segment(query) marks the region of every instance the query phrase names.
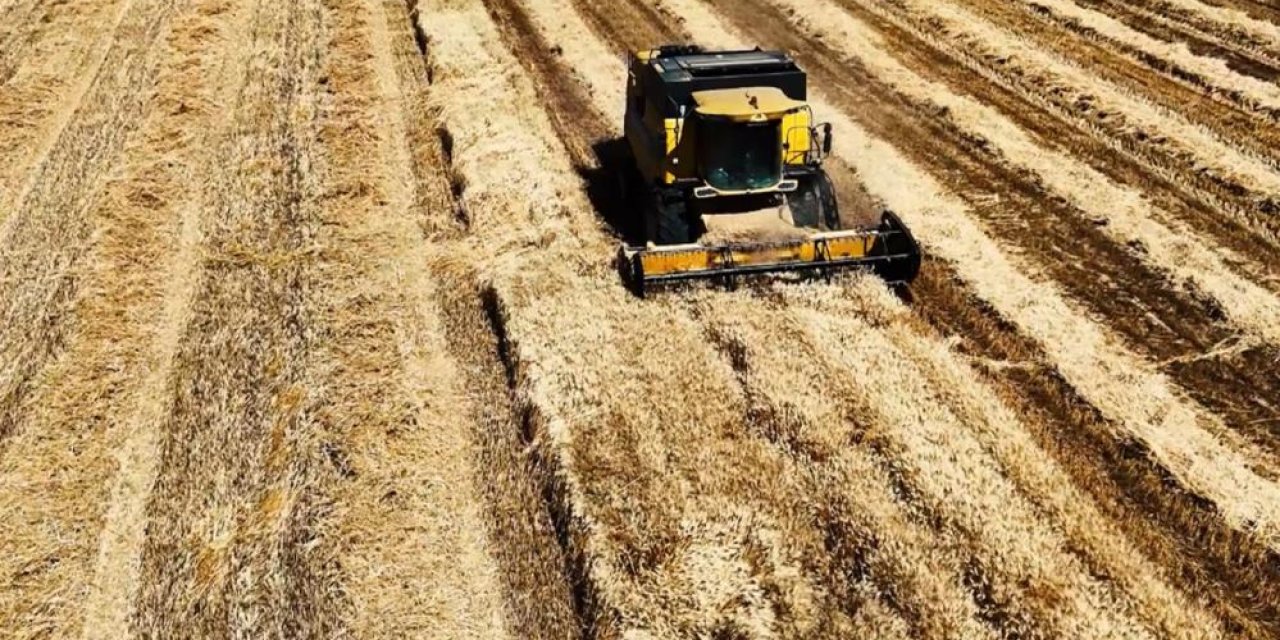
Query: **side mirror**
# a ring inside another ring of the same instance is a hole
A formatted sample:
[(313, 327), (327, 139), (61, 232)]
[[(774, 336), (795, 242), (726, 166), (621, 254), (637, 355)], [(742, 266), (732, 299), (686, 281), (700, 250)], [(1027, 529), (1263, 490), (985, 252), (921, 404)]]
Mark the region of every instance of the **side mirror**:
[(833, 145), (833, 140), (832, 125), (828, 123), (823, 125), (822, 124), (823, 136), (822, 148), (824, 156), (828, 156), (832, 153)]

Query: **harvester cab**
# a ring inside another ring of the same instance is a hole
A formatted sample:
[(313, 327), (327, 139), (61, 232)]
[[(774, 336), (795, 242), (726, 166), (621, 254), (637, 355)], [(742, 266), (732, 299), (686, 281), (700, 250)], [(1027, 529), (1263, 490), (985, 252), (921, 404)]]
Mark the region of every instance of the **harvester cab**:
[[(627, 189), (627, 198), (642, 200), (644, 246), (622, 246), (618, 261), (631, 288), (642, 294), (656, 285), (699, 279), (735, 280), (743, 275), (781, 273), (824, 273), (853, 268), (870, 269), (892, 283), (909, 283), (921, 265), (919, 248), (899, 218), (886, 210), (873, 225), (847, 225), (842, 219), (833, 185), (822, 164), (833, 148), (831, 125), (817, 123), (807, 99), (807, 76), (787, 53), (762, 51), (708, 52), (693, 46), (668, 46), (631, 55), (624, 131), (635, 165)], [(753, 229), (750, 222), (772, 222)]]

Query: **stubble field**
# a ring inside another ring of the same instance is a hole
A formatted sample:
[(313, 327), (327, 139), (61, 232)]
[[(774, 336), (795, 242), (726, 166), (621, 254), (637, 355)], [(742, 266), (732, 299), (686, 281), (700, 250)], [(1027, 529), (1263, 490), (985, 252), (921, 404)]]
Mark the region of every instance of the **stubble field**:
[[(477, 638), (1277, 638), (1280, 628), (1280, 8), (1261, 0), (439, 0), (0, 0), (0, 638)], [(627, 51), (673, 42), (787, 49), (809, 72), (815, 110), (837, 133), (832, 171), (843, 203), (873, 202), (899, 212), (927, 252), (922, 277), (905, 293), (865, 276), (634, 298), (611, 264), (625, 223), (615, 189)]]

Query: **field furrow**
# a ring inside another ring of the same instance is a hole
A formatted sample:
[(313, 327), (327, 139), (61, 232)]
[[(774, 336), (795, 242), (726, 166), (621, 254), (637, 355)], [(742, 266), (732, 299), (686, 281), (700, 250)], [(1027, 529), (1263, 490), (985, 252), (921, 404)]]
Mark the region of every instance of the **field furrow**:
[(1246, 98), (1240, 89), (1220, 80), (1224, 75), (1222, 69), (1206, 68), (1194, 54), (1190, 60), (1171, 44), (1146, 42), (1152, 38), (1127, 32), (1111, 23), (1098, 24), (1076, 18), (1082, 10), (1074, 5), (1049, 7), (1035, 4), (1012, 4), (979, 0), (970, 0), (964, 5), (977, 13), (1058, 55), (1093, 70), (1102, 78), (1149, 100), (1161, 107), (1180, 114), (1233, 144), (1249, 150), (1273, 166), (1280, 162), (1276, 147), (1280, 140), (1276, 138), (1274, 111)]
[(154, 476), (157, 422), (171, 361), (190, 296), (195, 257), (198, 180), (207, 159), (198, 155), (198, 136), (212, 125), (222, 99), (235, 88), (230, 37), (244, 11), (231, 11), (222, 1), (199, 3), (180, 16), (158, 50), (165, 52), (149, 114), (125, 151), (120, 174), (105, 184), (101, 200), (84, 213), (96, 236), (77, 275), (84, 280), (72, 310), (80, 325), (65, 351), (36, 390), (12, 444), (21, 455), (6, 455), (0, 468), (0, 510), (6, 523), (3, 576), (24, 575), (0, 609), (4, 618), (21, 621), (33, 635), (117, 638), (127, 634), (144, 523), (141, 516)]
[(1192, 54), (1220, 59), (1233, 71), (1267, 81), (1273, 81), (1280, 76), (1280, 60), (1246, 36), (1226, 30), (1220, 30), (1211, 25), (1197, 24), (1196, 20), (1168, 4), (1159, 5), (1155, 2), (1121, 3), (1110, 0), (1083, 0), (1082, 5), (1109, 16), (1135, 30), (1165, 43), (1182, 43)]
[(521, 425), (511, 404), (496, 344), (471, 278), (436, 255), (448, 252), (428, 243), (429, 218), (451, 219), (454, 204), (439, 145), (413, 149), (411, 141), (435, 142), (410, 132), (433, 126), (424, 105), (426, 69), (416, 43), (404, 2), (362, 3), (326, 2), (328, 43), (325, 68), (332, 102), (323, 115), (321, 139), (329, 176), (317, 242), (323, 247), (315, 316), (322, 337), (313, 360), (331, 391), (318, 419), (324, 449), (335, 463), (336, 489), (328, 495), (336, 511), (329, 552), (342, 563), (341, 587), (349, 607), (347, 627), (360, 638), (393, 638), (430, 633), (456, 638), (572, 637), (578, 625), (554, 532), (531, 468), (522, 456)]
[(1257, 38), (1272, 47), (1272, 53), (1280, 53), (1280, 9), (1271, 4), (1254, 0), (1157, 0), (1163, 4), (1158, 7), (1166, 11), (1165, 6), (1176, 9), (1193, 18), (1199, 23), (1203, 21), (1228, 30), (1232, 33)]
[(1115, 85), (1097, 79), (1088, 70), (1045, 51), (957, 6), (916, 3), (912, 1), (840, 0), (850, 11), (866, 13), (908, 32), (965, 67), (1036, 105), (1036, 111), (1046, 111), (1091, 132), (1099, 141), (1143, 163), (1148, 174), (1183, 183), (1183, 188), (1196, 190), (1200, 198), (1239, 217), (1239, 221), (1274, 243), (1277, 234), (1272, 212), (1279, 175), (1262, 159), (1227, 144), (1208, 130)]
[(1071, 22), (1143, 57), (1161, 60), (1180, 69), (1183, 74), (1197, 77), (1202, 87), (1211, 91), (1223, 92), (1243, 105), (1274, 115), (1280, 105), (1280, 88), (1273, 81), (1278, 73), (1274, 68), (1270, 70), (1269, 77), (1259, 78), (1237, 72), (1225, 61), (1199, 55), (1186, 43), (1163, 41), (1133, 28), (1129, 25), (1089, 6), (1089, 0), (1082, 6), (1067, 0), (1044, 0), (1043, 8), (1058, 19)]
[(246, 86), (227, 107), (228, 126), (210, 146), (213, 157), (225, 159), (204, 179), (208, 190), (200, 229), (204, 239), (202, 271), (177, 355), (160, 434), (160, 462), (154, 492), (147, 509), (148, 535), (141, 556), (141, 583), (135, 632), (143, 636), (252, 637), (323, 637), (340, 633), (334, 581), (338, 562), (316, 543), (326, 532), (318, 526), (331, 508), (323, 501), (335, 470), (317, 425), (328, 382), (307, 366), (313, 356), (316, 328), (308, 297), (319, 283), (316, 235), (322, 219), (317, 204), (323, 167), (316, 163), (315, 137), (323, 38), (320, 5), (261, 2), (245, 32)]
[[(1044, 270), (1099, 315), (1115, 319), (1114, 327), (1159, 363), (1199, 357), (1237, 342), (1235, 332), (1220, 324), (1216, 311), (1186, 292), (1176, 281), (1192, 285), (1223, 309), (1238, 304), (1236, 316), (1272, 346), (1247, 345), (1237, 350), (1258, 364), (1270, 361), (1275, 355), (1274, 314), (1253, 307), (1275, 299), (1271, 293), (1236, 275), (1205, 251), (1205, 247), (1161, 226), (1138, 194), (1113, 185), (1072, 160), (1043, 149), (1000, 116), (928, 84), (893, 63), (874, 43), (874, 36), (855, 22), (843, 22), (850, 30), (819, 31), (805, 40), (785, 28), (788, 14), (799, 15), (791, 3), (745, 2), (717, 4), (759, 41), (795, 50), (825, 87), (858, 87), (834, 92), (832, 103), (883, 139), (899, 142), (900, 149), (965, 201), (989, 229), (1035, 259)], [(1276, 414), (1255, 390), (1274, 388), (1280, 383), (1263, 368), (1249, 374), (1229, 360), (1207, 360), (1191, 373), (1225, 380), (1220, 386), (1205, 385), (1203, 379), (1185, 379), (1187, 388), (1218, 391), (1204, 395), (1214, 408), (1253, 409), (1240, 431), (1265, 450), (1278, 444), (1269, 425)], [(1217, 263), (1202, 270), (1178, 272), (1184, 264), (1193, 261)], [(859, 42), (832, 52), (824, 42)], [(829, 12), (832, 25), (841, 25), (839, 12)], [(1145, 253), (1130, 252), (1128, 245), (1146, 246)], [(1224, 278), (1216, 282), (1202, 279), (1213, 272)], [(1246, 384), (1230, 381), (1243, 375), (1253, 379)], [(1025, 167), (1009, 166), (1005, 160), (1015, 160)], [(1254, 295), (1236, 295), (1243, 287)], [(948, 119), (935, 116), (944, 109)], [(951, 123), (963, 123), (968, 132)]]
[(82, 111), (81, 106), (86, 94), (98, 79), (106, 58), (119, 37), (122, 21), (134, 4), (133, 0), (67, 5), (52, 20), (50, 36), (31, 46), (31, 52), (21, 69), (15, 68), (12, 76), (0, 85), (0, 152), (7, 160), (0, 168), (0, 238), (8, 237), (15, 212), (30, 189), (39, 169), (47, 160)]
[(937, 333), (954, 341), (958, 352), (968, 357), (1009, 406), (1016, 411), (1032, 437), (1115, 524), (1131, 542), (1156, 564), (1167, 568), (1167, 578), (1184, 593), (1197, 595), (1223, 623), (1228, 633), (1257, 638), (1270, 637), (1276, 632), (1280, 595), (1275, 552), (1227, 526), (1212, 503), (1182, 489), (1141, 442), (1116, 436), (1124, 428), (1107, 420), (1066, 382), (1043, 349), (993, 312), (969, 288), (959, 285), (950, 269), (931, 260), (913, 287), (912, 309)]
[(68, 338), (74, 331), (70, 309), (79, 294), (85, 254), (95, 230), (86, 212), (98, 202), (105, 177), (119, 160), (120, 151), (146, 112), (165, 48), (156, 45), (167, 31), (175, 2), (168, 0), (129, 3), (110, 36), (104, 57), (64, 122), (65, 127), (48, 143), (46, 156), (30, 172), (20, 198), (2, 202), (0, 210), (11, 213), (0, 225), (0, 323), (9, 329), (0, 335), (0, 449), (21, 425), (31, 392), (44, 367), (64, 351)]

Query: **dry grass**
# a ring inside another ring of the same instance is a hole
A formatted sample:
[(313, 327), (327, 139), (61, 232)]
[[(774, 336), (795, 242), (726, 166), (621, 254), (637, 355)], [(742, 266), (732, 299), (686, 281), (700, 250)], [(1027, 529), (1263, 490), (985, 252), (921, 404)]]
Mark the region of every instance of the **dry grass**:
[[(849, 118), (826, 107), (820, 92), (810, 91), (816, 110), (836, 126), (836, 154), (855, 168), (873, 194), (901, 213), (931, 253), (951, 263), (984, 301), (1046, 349), (1059, 371), (1096, 407), (1150, 447), (1155, 455), (1193, 491), (1216, 502), (1229, 523), (1275, 549), (1277, 542), (1277, 486), (1254, 471), (1254, 462), (1220, 438), (1225, 429), (1214, 417), (1181, 396), (1154, 367), (1130, 353), (1099, 326), (1075, 310), (1051, 285), (1034, 278), (1034, 266), (1019, 264), (1017, 257), (1008, 255), (970, 217), (964, 206), (941, 189), (936, 180), (913, 166), (890, 143), (872, 138)], [(687, 17), (685, 24), (695, 37), (717, 46), (733, 46), (742, 38), (694, 0), (663, 0), (671, 12)]]
[(1197, 0), (1167, 0), (1169, 4), (1193, 15), (1198, 15), (1210, 21), (1218, 23), (1232, 30), (1239, 29), (1252, 36), (1260, 39), (1274, 47), (1273, 51), (1280, 51), (1280, 26), (1267, 20), (1255, 18), (1240, 10)]
[(1133, 29), (1119, 21), (1099, 12), (1086, 9), (1066, 0), (1045, 0), (1039, 5), (1111, 39), (1134, 47), (1143, 52), (1168, 61), (1203, 77), (1210, 83), (1228, 92), (1242, 95), (1246, 100), (1265, 109), (1275, 109), (1280, 106), (1280, 86), (1234, 71), (1224, 60), (1196, 55), (1186, 43), (1170, 43), (1159, 40)]
[[(836, 125), (839, 191), (901, 212), (931, 255), (910, 307), (871, 277), (688, 291), (642, 300), (626, 292), (610, 262), (617, 244), (599, 182), (620, 129), (625, 71), (616, 53), (670, 39), (741, 47), (749, 9), (705, 0), (298, 0), (127, 0), (99, 3), (0, 1), (0, 41), (23, 44), (0, 53), (0, 150), (17, 160), (0, 168), (0, 605), (0, 637), (35, 637), (706, 638), (1267, 637), (1274, 628), (1280, 499), (1274, 463), (1112, 333), (1129, 316), (1067, 297), (1050, 253), (1018, 252), (973, 195), (921, 157), (913, 141), (876, 139), (885, 110), (866, 117), (811, 91), (818, 116)], [(911, 47), (967, 47), (1033, 79), (1017, 96), (1079, 95), (1122, 112), (1122, 126), (1167, 135), (1133, 162), (1161, 175), (1205, 169), (1269, 197), (1280, 178), (1245, 150), (946, 2), (768, 0), (752, 7), (790, 19), (821, 77), (855, 70), (922, 127), (942, 123), (1084, 215), (1107, 220), (1104, 243), (1140, 245), (1154, 286), (1185, 286), (1203, 296), (1249, 344), (1280, 343), (1278, 289), (1257, 279), (1269, 270), (1192, 233), (1139, 185), (1111, 182), (1076, 150), (1023, 130), (1037, 123), (981, 102), (995, 94), (942, 84)], [(1100, 33), (1208, 76), (1217, 88), (1270, 104), (1280, 93), (1095, 13), (1055, 0), (1046, 4)], [(899, 46), (876, 33), (899, 27), (924, 39)], [(1017, 202), (1020, 177), (983, 185)], [(1111, 123), (1078, 127), (1111, 149)]]
[[(986, 142), (1012, 164), (1030, 171), (1055, 194), (1063, 197), (1120, 244), (1143, 246), (1141, 256), (1155, 268), (1195, 287), (1216, 302), (1241, 329), (1261, 339), (1280, 344), (1280, 299), (1271, 291), (1240, 275), (1233, 266), (1247, 261), (1200, 236), (1149, 203), (1140, 191), (1119, 185), (1083, 161), (1048, 146), (1054, 142), (1037, 140), (995, 109), (955, 93), (942, 84), (925, 79), (894, 58), (877, 32), (828, 1), (815, 6), (792, 0), (775, 0), (775, 4), (796, 18), (797, 28), (807, 31), (868, 68), (910, 98), (935, 107), (959, 127)], [(806, 19), (805, 7), (821, 10), (823, 21)], [(1271, 267), (1256, 265), (1243, 269), (1247, 272), (1266, 271)]]
[(84, 97), (98, 75), (128, 11), (133, 5), (132, 0), (119, 0), (114, 2), (75, 3), (51, 16), (44, 35), (30, 45), (23, 59), (13, 61), (13, 75), (0, 85), (0, 152), (7, 160), (0, 168), (0, 239), (11, 235), (12, 215), (33, 186), (29, 182), (35, 169), (49, 157), (64, 131), (71, 126)]
[(161, 461), (154, 492), (148, 504), (148, 535), (144, 545), (135, 632), (142, 635), (290, 637), (338, 633), (336, 595), (331, 585), (336, 564), (315, 541), (323, 536), (324, 492), (338, 472), (318, 426), (327, 381), (309, 364), (319, 338), (308, 294), (321, 283), (315, 266), (321, 213), (318, 204), (324, 167), (317, 164), (315, 121), (318, 115), (322, 13), (317, 3), (258, 5), (246, 30), (244, 88), (228, 106), (226, 129), (211, 146), (213, 156), (237, 161), (218, 163), (209, 175), (201, 228), (204, 239), (203, 268), (175, 362), (160, 438)]
[[(394, 638), (425, 633), (453, 638), (566, 637), (576, 625), (557, 554), (537, 560), (539, 551), (556, 548), (545, 513), (537, 520), (539, 500), (516, 460), (501, 460), (508, 468), (485, 468), (487, 442), (515, 440), (521, 428), (510, 411), (502, 412), (503, 395), (488, 393), (462, 368), (480, 363), (459, 350), (486, 346), (471, 335), (458, 345), (449, 343), (470, 325), (442, 308), (442, 287), (472, 294), (454, 271), (430, 267), (430, 245), (422, 232), (420, 202), (447, 202), (448, 182), (412, 182), (414, 159), (405, 143), (416, 113), (403, 83), (421, 78), (397, 73), (396, 49), (413, 46), (406, 10), (387, 3), (332, 2), (327, 5), (332, 23), (326, 71), (333, 98), (322, 135), (330, 176), (324, 214), (324, 292), (316, 320), (329, 327), (326, 345), (315, 358), (334, 393), (323, 414), (323, 428), (349, 469), (333, 497), (336, 521), (331, 552), (343, 559), (342, 589), (352, 608), (347, 626), (359, 637)], [(507, 473), (503, 494), (486, 495), (486, 477)], [(502, 372), (484, 371), (503, 393)], [(504, 522), (489, 522), (495, 512), (507, 516)], [(536, 611), (520, 599), (539, 599)], [(523, 581), (507, 581), (511, 573), (523, 575)], [(419, 188), (445, 191), (419, 195)]]
[(1120, 126), (1139, 130), (1189, 158), (1195, 165), (1239, 183), (1261, 197), (1273, 197), (1280, 192), (1280, 175), (1264, 161), (1228, 144), (1209, 131), (1188, 121), (1181, 115), (1159, 107), (1139, 96), (1090, 74), (1088, 70), (1045, 51), (958, 6), (942, 3), (928, 3), (906, 0), (903, 4), (907, 11), (931, 21), (940, 37), (956, 39), (972, 51), (1007, 61), (1034, 77), (1049, 90), (1063, 92), (1113, 118), (1122, 118)]

